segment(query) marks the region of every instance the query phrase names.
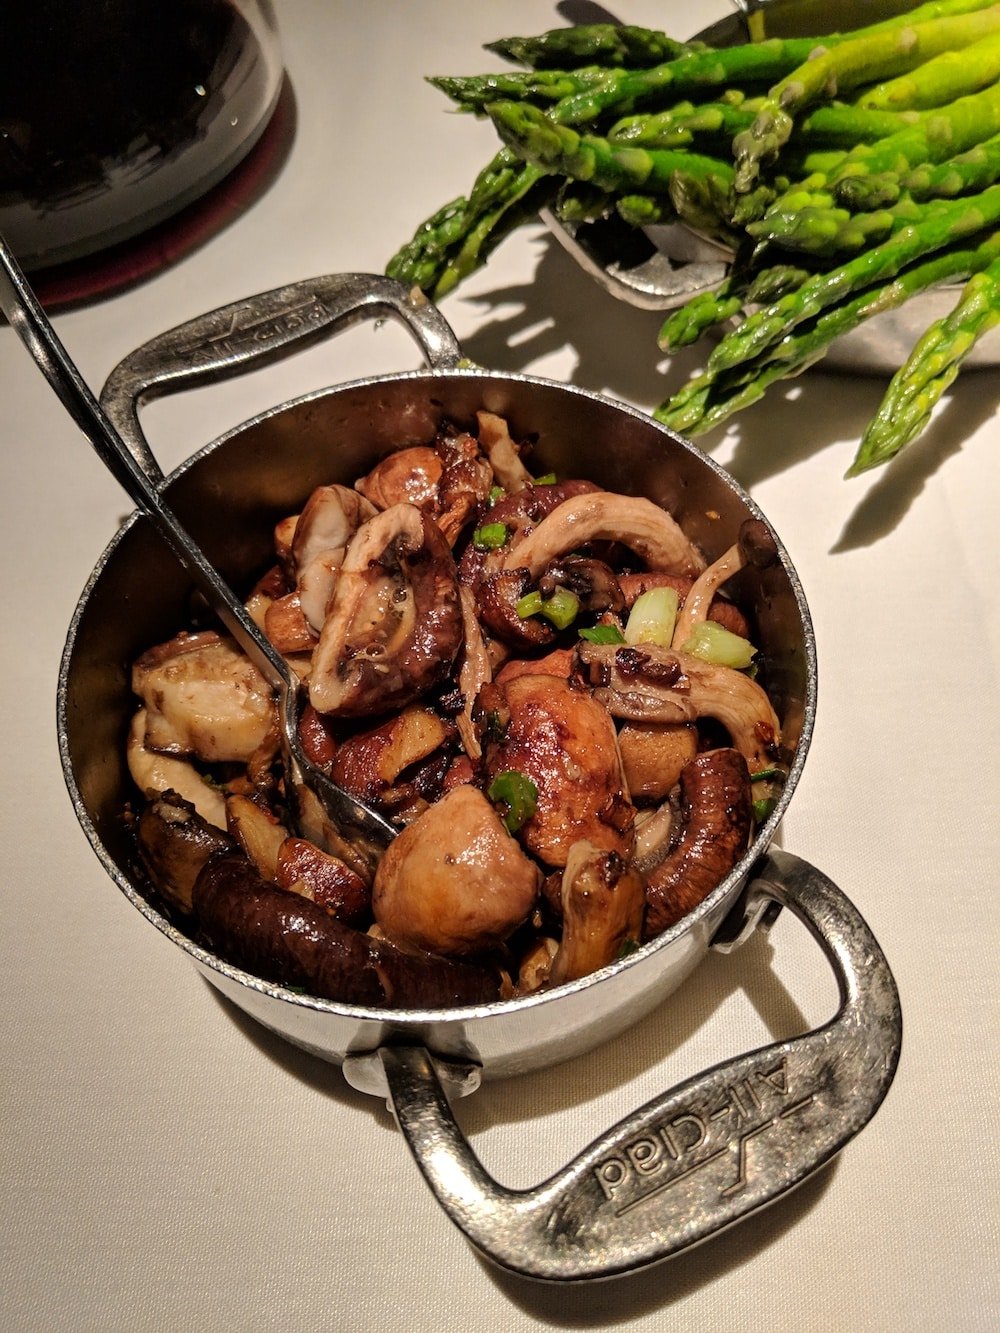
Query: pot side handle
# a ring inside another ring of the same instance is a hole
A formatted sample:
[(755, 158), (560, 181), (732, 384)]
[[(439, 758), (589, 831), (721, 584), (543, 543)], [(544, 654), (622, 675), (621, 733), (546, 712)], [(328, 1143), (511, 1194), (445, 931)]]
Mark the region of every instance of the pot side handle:
[(374, 274), (350, 273), (309, 279), (243, 299), (196, 317), (159, 335), (129, 354), (112, 370), (101, 393), (101, 404), (150, 480), (157, 485), (163, 475), (150, 450), (139, 423), (138, 410), (144, 401), (202, 383), (214, 382), (261, 367), (316, 342), (335, 331), (363, 321), (393, 317), (404, 325), (417, 343), (428, 366), (434, 369), (455, 368), (463, 358), (453, 331), (439, 311), (418, 292), (412, 292), (394, 279)]
[(423, 1174), (442, 1207), (476, 1247), (504, 1269), (536, 1279), (569, 1281), (618, 1275), (680, 1252), (776, 1200), (826, 1163), (867, 1124), (885, 1097), (895, 1072), (901, 1045), (901, 1016), (896, 986), (882, 951), (864, 920), (845, 895), (810, 863), (773, 849), (758, 867), (749, 891), (786, 905), (816, 937), (838, 978), (841, 999), (835, 1018), (814, 1031), (726, 1061), (655, 1098), (597, 1139), (574, 1161), (533, 1190), (509, 1190), (488, 1176), (457, 1126), (427, 1050), (414, 1046), (385, 1046), (380, 1051), (392, 1109)]

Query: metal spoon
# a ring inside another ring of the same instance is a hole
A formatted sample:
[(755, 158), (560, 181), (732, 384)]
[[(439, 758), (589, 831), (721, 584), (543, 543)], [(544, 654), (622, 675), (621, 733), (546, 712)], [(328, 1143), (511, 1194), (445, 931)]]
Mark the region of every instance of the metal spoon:
[(0, 308), (69, 413), (107, 467), (140, 510), (152, 522), (232, 636), (277, 694), (281, 727), (281, 749), (287, 782), (297, 798), (300, 829), (305, 835), (324, 844), (369, 880), (378, 857), (398, 831), (383, 816), (331, 781), (304, 753), (298, 736), (298, 720), (304, 697), (302, 684), (250, 616), (246, 608), (196, 544), (150, 482), (69, 357), (4, 239), (0, 236)]

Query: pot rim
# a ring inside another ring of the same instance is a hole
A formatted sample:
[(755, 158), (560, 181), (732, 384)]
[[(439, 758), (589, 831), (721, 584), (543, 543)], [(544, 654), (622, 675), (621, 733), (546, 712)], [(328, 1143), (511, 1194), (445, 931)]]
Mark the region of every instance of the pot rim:
[(396, 1031), (495, 1019), (553, 1003), (569, 994), (586, 990), (655, 956), (680, 937), (698, 929), (745, 878), (754, 862), (765, 853), (787, 809), (803, 768), (814, 730), (817, 687), (816, 643), (812, 620), (799, 576), (779, 535), (759, 506), (729, 472), (690, 441), (654, 420), (649, 414), (605, 394), (540, 376), (467, 366), (376, 374), (315, 389), (263, 410), (205, 444), (162, 478), (159, 488), (165, 490), (205, 458), (261, 422), (333, 394), (366, 389), (392, 382), (462, 379), (533, 385), (579, 397), (624, 413), (692, 455), (719, 478), (755, 518), (764, 522), (773, 534), (801, 623), (805, 656), (805, 684), (801, 729), (790, 767), (775, 806), (737, 865), (692, 912), (626, 957), (584, 977), (538, 993), (484, 1004), (424, 1009), (370, 1008), (303, 994), (240, 969), (195, 942), (149, 902), (108, 853), (87, 810), (76, 780), (66, 724), (69, 674), (78, 631), (93, 590), (121, 542), (144, 516), (136, 509), (125, 519), (107, 544), (78, 598), (66, 635), (59, 668), (57, 691), (57, 733), (63, 775), (77, 818), (101, 864), (134, 907), (199, 966), (251, 990), (297, 1007), (366, 1022), (389, 1025)]

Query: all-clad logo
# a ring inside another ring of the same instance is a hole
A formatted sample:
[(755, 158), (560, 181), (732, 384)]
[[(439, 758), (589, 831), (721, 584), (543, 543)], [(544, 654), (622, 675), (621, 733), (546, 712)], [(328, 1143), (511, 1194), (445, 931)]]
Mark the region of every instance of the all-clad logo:
[(593, 1172), (606, 1200), (610, 1202), (616, 1215), (620, 1215), (714, 1163), (729, 1157), (732, 1168), (718, 1173), (720, 1199), (738, 1193), (746, 1187), (751, 1169), (749, 1149), (754, 1139), (773, 1130), (808, 1107), (815, 1098), (815, 1093), (791, 1090), (785, 1060), (771, 1066), (758, 1068), (725, 1088), (721, 1098), (702, 1105), (692, 1105), (598, 1163)]
[(262, 314), (249, 308), (234, 310), (227, 323), (216, 332), (178, 350), (179, 354), (188, 356), (192, 363), (217, 360), (221, 357), (234, 356), (246, 348), (275, 342), (279, 343), (309, 325), (320, 325), (329, 319), (329, 312), (318, 296), (311, 294), (297, 304), (272, 314)]

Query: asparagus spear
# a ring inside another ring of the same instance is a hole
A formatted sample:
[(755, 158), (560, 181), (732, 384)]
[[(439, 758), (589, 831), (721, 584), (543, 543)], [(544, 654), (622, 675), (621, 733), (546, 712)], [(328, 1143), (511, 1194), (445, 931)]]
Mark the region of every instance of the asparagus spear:
[[(545, 174), (524, 162), (509, 149), (503, 147), (479, 173), (468, 197), (460, 197), (429, 217), (417, 230), (413, 238), (388, 262), (386, 273), (411, 286), (418, 286), (425, 292), (440, 296), (477, 265), (469, 262), (477, 255), (481, 261), (502, 235), (508, 234), (515, 220), (525, 221), (524, 209), (513, 208), (527, 197), (535, 209), (556, 192), (557, 183), (547, 180), (544, 188), (540, 184)], [(489, 232), (502, 224), (492, 245), (488, 242)], [(443, 292), (441, 285), (446, 270), (449, 278)]]
[(955, 197), (961, 194), (983, 189), (1000, 179), (1000, 134), (995, 134), (963, 153), (945, 162), (917, 167), (902, 179), (901, 186), (917, 199)]
[(961, 50), (944, 52), (906, 74), (868, 88), (857, 100), (858, 108), (897, 111), (908, 109), (925, 109), (944, 105), (965, 94), (986, 87), (1000, 79), (1000, 34), (991, 34)]
[(612, 145), (604, 137), (579, 133), (567, 126), (557, 124), (536, 108), (525, 104), (503, 101), (489, 104), (485, 108), (504, 142), (527, 161), (541, 170), (589, 182), (608, 191), (640, 191), (655, 194), (667, 192), (674, 174), (681, 170), (691, 179), (716, 178), (725, 186), (732, 180), (732, 168), (725, 160), (684, 151), (656, 150)]
[[(956, 198), (961, 195), (980, 191), (1000, 180), (1000, 134), (996, 134), (963, 153), (942, 162), (927, 162), (902, 175), (889, 171), (866, 177), (863, 190), (850, 196), (853, 206), (875, 211), (891, 206), (894, 213), (907, 209), (910, 201)], [(762, 240), (771, 238), (796, 248), (808, 248), (808, 228), (812, 225), (804, 212), (793, 218), (781, 216), (782, 212), (791, 213), (778, 199), (765, 219), (776, 223), (772, 235), (765, 225), (753, 232)], [(835, 207), (830, 196), (829, 213), (845, 220), (848, 228), (856, 221), (863, 224), (864, 213), (854, 214)], [(794, 234), (803, 237), (801, 246), (786, 238)], [(873, 235), (879, 228), (873, 223), (870, 230)], [(817, 212), (823, 205), (817, 201)]]
[(868, 207), (874, 194), (884, 192), (883, 176), (903, 173), (922, 164), (941, 162), (976, 145), (984, 139), (1000, 132), (1000, 82), (978, 93), (962, 97), (945, 107), (922, 114), (918, 122), (876, 143), (856, 145), (830, 177), (829, 186), (836, 200), (844, 206), (857, 209)]
[(752, 125), (734, 138), (733, 149), (737, 165), (737, 189), (747, 190), (757, 178), (762, 162), (774, 157), (792, 133), (795, 115), (823, 97), (843, 92), (886, 77), (902, 74), (945, 50), (966, 47), (990, 33), (1000, 31), (1000, 4), (990, 9), (870, 32), (852, 37), (805, 62), (779, 80), (769, 92)]
[(694, 49), (703, 49), (705, 44), (680, 42), (659, 31), (637, 26), (596, 23), (553, 29), (531, 37), (508, 37), (486, 44), (485, 49), (505, 58), (533, 69), (575, 69), (586, 65), (639, 68), (653, 66), (675, 58)]
[(643, 227), (676, 220), (676, 216), (672, 206), (664, 198), (636, 193), (629, 193), (615, 198), (615, 209), (622, 220), (634, 227)]
[(907, 196), (894, 209), (876, 209), (855, 214), (846, 209), (829, 206), (823, 203), (793, 210), (781, 207), (776, 203), (761, 220), (747, 224), (746, 231), (758, 241), (758, 255), (768, 246), (777, 245), (784, 249), (830, 258), (859, 251), (870, 245), (884, 241), (907, 219), (913, 219), (917, 210), (912, 200)]
[(999, 256), (987, 267), (972, 275), (952, 312), (929, 327), (915, 345), (906, 362), (892, 378), (879, 408), (866, 429), (854, 460), (845, 476), (852, 477), (886, 462), (893, 457), (923, 430), (935, 405), (957, 376), (964, 360), (980, 338), (1000, 323), (1000, 260)]
[(743, 306), (742, 283), (731, 273), (715, 290), (698, 294), (668, 316), (661, 328), (658, 337), (658, 344), (665, 351), (673, 352), (684, 346), (692, 345), (709, 329), (740, 313)]
[(773, 383), (802, 372), (824, 356), (832, 341), (872, 316), (896, 308), (927, 288), (983, 269), (1000, 262), (1000, 232), (992, 232), (968, 247), (957, 246), (908, 268), (882, 286), (856, 294), (801, 329), (792, 331), (758, 358), (724, 374), (709, 371), (697, 377), (655, 411), (654, 416), (670, 428), (694, 436), (701, 435), (759, 399)]
[[(665, 95), (683, 97), (746, 82), (761, 82), (780, 78), (808, 58), (818, 45), (818, 39), (775, 39), (712, 51), (694, 52), (643, 70), (584, 68), (572, 71), (537, 71), (529, 73), (502, 73), (463, 77), (431, 77), (428, 81), (464, 108), (480, 111), (489, 103), (504, 99), (543, 105), (561, 103), (555, 114), (560, 124), (591, 123), (606, 113), (625, 114)], [(823, 38), (823, 45), (829, 45), (836, 38)]]
[(896, 274), (913, 261), (1000, 220), (1000, 184), (968, 198), (922, 206), (920, 220), (909, 223), (880, 244), (825, 273), (815, 274), (796, 291), (754, 313), (736, 330), (716, 346), (709, 359), (709, 368), (721, 370), (751, 359), (798, 324), (853, 293)]

